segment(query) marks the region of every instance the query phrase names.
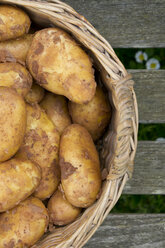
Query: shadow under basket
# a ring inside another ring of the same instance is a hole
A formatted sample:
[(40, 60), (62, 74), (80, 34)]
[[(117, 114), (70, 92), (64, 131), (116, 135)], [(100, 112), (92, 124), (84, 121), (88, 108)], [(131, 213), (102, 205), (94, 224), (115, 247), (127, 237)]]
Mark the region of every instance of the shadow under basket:
[(94, 64), (98, 71), (102, 82), (106, 88), (112, 109), (112, 117), (106, 134), (102, 139), (100, 152), (101, 166), (103, 169), (104, 179), (99, 199), (90, 207), (86, 209), (80, 217), (73, 223), (64, 227), (57, 228), (53, 231), (45, 234), (40, 241), (36, 243), (33, 247), (47, 248), (54, 247), (67, 248), (71, 247), (78, 248), (83, 247), (101, 224), (110, 211), (114, 206), (118, 200), (123, 190), (126, 181), (131, 177), (133, 170), (133, 165), (137, 144), (138, 118), (138, 112), (136, 98), (133, 88), (133, 80), (117, 57), (110, 45), (84, 17), (80, 15), (73, 9), (64, 3), (57, 0), (46, 1), (10, 0), (1, 0), (0, 3), (4, 3), (15, 4), (25, 9), (34, 23), (39, 24), (42, 28), (47, 27), (58, 26), (64, 29), (72, 35), (85, 49), (93, 58)]

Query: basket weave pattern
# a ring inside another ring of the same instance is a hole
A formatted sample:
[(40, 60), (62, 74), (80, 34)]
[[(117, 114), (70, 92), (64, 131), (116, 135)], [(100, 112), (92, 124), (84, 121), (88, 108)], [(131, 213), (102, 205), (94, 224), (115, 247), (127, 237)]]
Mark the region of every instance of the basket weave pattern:
[(108, 133), (103, 139), (103, 144), (101, 154), (101, 159), (106, 177), (103, 183), (102, 188), (101, 195), (97, 202), (87, 209), (85, 211), (80, 218), (70, 225), (56, 229), (53, 233), (48, 233), (35, 245), (32, 247), (48, 248), (52, 247), (65, 248), (73, 247), (80, 248), (85, 244), (97, 229), (114, 206), (119, 198), (126, 182), (132, 174), (134, 160), (137, 144), (138, 118), (138, 114), (136, 98), (133, 88), (134, 83), (122, 64), (117, 57), (111, 46), (84, 17), (80, 15), (73, 9), (69, 6), (57, 0), (46, 1), (2, 0), (0, 2), (5, 3), (17, 4), (25, 8), (29, 13), (32, 20), (44, 26), (58, 26), (68, 31), (89, 50), (93, 57), (101, 76), (102, 81), (108, 90), (110, 103), (111, 103), (113, 111), (111, 122)]

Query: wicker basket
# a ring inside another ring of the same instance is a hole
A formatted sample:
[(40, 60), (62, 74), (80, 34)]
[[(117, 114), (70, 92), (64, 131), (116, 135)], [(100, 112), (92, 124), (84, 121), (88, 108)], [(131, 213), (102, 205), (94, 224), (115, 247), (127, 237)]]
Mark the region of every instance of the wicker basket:
[(58, 26), (68, 31), (88, 50), (93, 57), (95, 65), (97, 67), (103, 83), (106, 86), (111, 104), (113, 109), (111, 122), (107, 134), (102, 141), (101, 158), (105, 180), (103, 181), (101, 195), (94, 205), (85, 210), (81, 217), (71, 224), (54, 230), (54, 232), (48, 232), (34, 247), (47, 248), (53, 247), (64, 248), (73, 247), (80, 248), (85, 244), (97, 229), (114, 206), (119, 198), (126, 182), (131, 175), (133, 170), (133, 163), (137, 145), (138, 115), (136, 97), (133, 88), (133, 81), (109, 44), (84, 17), (80, 15), (73, 9), (69, 6), (57, 0), (45, 1), (9, 0), (1, 0), (0, 2), (5, 3), (17, 4), (25, 8), (33, 21), (45, 27)]

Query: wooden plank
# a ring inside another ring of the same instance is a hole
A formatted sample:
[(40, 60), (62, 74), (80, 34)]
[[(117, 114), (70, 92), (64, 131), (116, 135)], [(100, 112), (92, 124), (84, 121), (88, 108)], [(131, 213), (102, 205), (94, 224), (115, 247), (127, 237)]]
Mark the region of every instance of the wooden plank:
[(151, 70), (129, 70), (130, 73), (132, 73), (135, 83), (135, 90), (137, 97), (139, 112), (139, 119), (141, 123), (165, 123), (165, 70), (157, 70), (159, 71)]
[(138, 147), (136, 155), (135, 162), (134, 171), (132, 179), (129, 180), (126, 185), (123, 193), (128, 194), (165, 194), (165, 142), (163, 143), (151, 141), (142, 141), (138, 143)]
[(99, 228), (93, 236), (83, 248), (96, 248), (94, 247), (101, 248), (128, 248), (126, 247), (133, 248), (165, 248), (165, 214), (138, 214), (140, 215), (132, 214), (111, 215), (111, 213), (105, 220), (103, 224)]
[(165, 0), (127, 0), (122, 1), (120, 0), (101, 0), (103, 1), (95, 0), (76, 0), (62, 0), (66, 3), (72, 6), (76, 11), (85, 16), (88, 21), (92, 23), (95, 27), (110, 43), (114, 47), (133, 47), (137, 48), (144, 47), (165, 47), (165, 29), (164, 25), (165, 21)]

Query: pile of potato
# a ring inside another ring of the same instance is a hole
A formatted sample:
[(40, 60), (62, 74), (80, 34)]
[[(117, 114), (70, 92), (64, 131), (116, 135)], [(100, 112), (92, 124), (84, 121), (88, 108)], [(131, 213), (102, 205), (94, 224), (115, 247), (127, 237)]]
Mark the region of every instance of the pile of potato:
[(94, 144), (103, 134), (110, 120), (111, 114), (110, 106), (102, 88), (96, 83), (91, 59), (74, 39), (64, 31), (56, 27), (39, 30), (33, 34), (29, 33), (31, 22), (27, 14), (19, 8), (6, 5), (0, 5), (0, 145), (0, 248), (29, 247), (38, 241), (50, 225), (61, 226), (73, 222), (80, 214), (83, 208), (91, 206), (97, 199), (101, 186), (101, 171), (98, 153)]

